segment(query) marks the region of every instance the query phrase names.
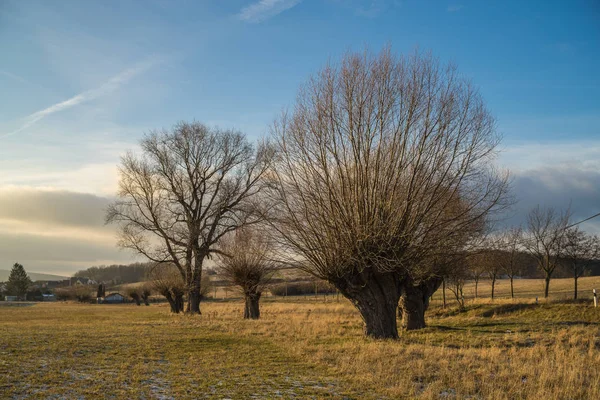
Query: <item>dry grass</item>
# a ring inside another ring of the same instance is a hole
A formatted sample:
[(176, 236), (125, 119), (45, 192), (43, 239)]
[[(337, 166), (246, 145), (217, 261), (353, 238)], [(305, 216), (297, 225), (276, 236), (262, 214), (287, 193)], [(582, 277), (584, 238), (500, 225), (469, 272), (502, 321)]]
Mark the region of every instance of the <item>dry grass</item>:
[(371, 398), (584, 399), (597, 398), (600, 391), (600, 308), (594, 309), (589, 302), (535, 302), (528, 300), (468, 301), (466, 312), (459, 313), (453, 308), (432, 307), (425, 330), (403, 334), (399, 341), (374, 341), (363, 338), (361, 321), (357, 313), (347, 301), (330, 296), (326, 302), (312, 298), (265, 298), (260, 321), (241, 320), (242, 307), (240, 301), (203, 303), (203, 316), (195, 317), (170, 315), (166, 306), (39, 304), (29, 307), (0, 307), (0, 398), (216, 398)]

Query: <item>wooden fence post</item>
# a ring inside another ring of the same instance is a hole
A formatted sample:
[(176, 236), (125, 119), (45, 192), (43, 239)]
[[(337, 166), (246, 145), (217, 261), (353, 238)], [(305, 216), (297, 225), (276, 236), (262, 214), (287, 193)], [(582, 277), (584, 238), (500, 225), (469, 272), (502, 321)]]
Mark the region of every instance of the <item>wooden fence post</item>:
[(594, 305), (595, 309), (597, 306), (597, 296), (596, 289), (593, 289)]

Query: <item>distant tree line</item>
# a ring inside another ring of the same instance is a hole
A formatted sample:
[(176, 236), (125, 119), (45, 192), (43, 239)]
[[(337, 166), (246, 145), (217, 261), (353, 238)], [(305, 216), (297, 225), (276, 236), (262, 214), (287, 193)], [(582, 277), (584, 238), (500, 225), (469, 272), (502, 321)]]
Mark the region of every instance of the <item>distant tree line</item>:
[(154, 263), (148, 262), (139, 262), (125, 265), (94, 266), (74, 273), (74, 277), (91, 279), (97, 282), (103, 282), (115, 284), (133, 283), (146, 280)]

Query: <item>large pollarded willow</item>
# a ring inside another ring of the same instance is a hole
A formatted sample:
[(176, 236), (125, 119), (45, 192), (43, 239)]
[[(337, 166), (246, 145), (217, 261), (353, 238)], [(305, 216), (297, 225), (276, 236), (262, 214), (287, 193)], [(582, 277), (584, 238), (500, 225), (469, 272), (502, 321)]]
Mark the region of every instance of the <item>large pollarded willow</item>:
[(498, 139), (493, 119), (476, 90), (465, 80), (460, 79), (454, 67), (443, 67), (432, 56), (395, 57), (388, 49), (375, 56), (368, 53), (346, 55), (340, 64), (327, 66), (301, 88), (293, 112), (284, 115), (273, 125), (279, 153), (275, 171), (278, 183), (276, 190), (278, 236), (289, 260), (311, 273), (332, 283), (355, 304), (364, 319), (366, 335), (377, 337), (397, 337), (395, 313), (402, 286), (406, 279), (416, 282), (431, 277), (433, 261), (462, 246), (474, 227), (480, 226), (489, 213), (501, 205), (507, 190), (507, 177), (496, 174), (491, 165)]

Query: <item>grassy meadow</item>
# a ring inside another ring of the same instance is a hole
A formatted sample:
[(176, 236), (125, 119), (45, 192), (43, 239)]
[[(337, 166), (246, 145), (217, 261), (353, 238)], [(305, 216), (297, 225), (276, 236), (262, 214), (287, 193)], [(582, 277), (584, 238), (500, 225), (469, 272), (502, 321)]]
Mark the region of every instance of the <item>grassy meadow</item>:
[[(377, 341), (363, 338), (361, 318), (349, 302), (335, 297), (266, 297), (262, 303), (261, 321), (242, 321), (242, 304), (240, 299), (203, 302), (203, 316), (170, 315), (167, 304), (154, 304), (148, 307), (132, 305), (88, 305), (72, 303), (46, 303), (0, 306), (0, 399), (36, 398), (49, 399), (96, 398), (133, 399), (209, 398), (213, 399), (404, 399), (416, 398), (427, 399), (592, 399), (600, 395), (600, 308), (593, 309), (590, 299), (578, 302), (560, 300), (570, 294), (572, 280), (556, 280), (551, 283), (552, 299), (536, 304), (534, 298), (541, 293), (541, 281), (516, 280), (517, 300), (506, 299), (508, 282), (503, 280), (498, 285), (500, 298), (492, 302), (487, 298), (467, 301), (466, 311), (459, 313), (448, 292), (446, 309), (441, 308), (440, 293), (436, 293), (427, 319), (428, 329), (403, 333), (399, 341)], [(580, 286), (582, 295), (594, 286), (600, 289), (600, 278), (581, 278)], [(489, 283), (480, 283), (479, 295), (489, 296)], [(464, 291), (469, 296), (470, 284)]]

